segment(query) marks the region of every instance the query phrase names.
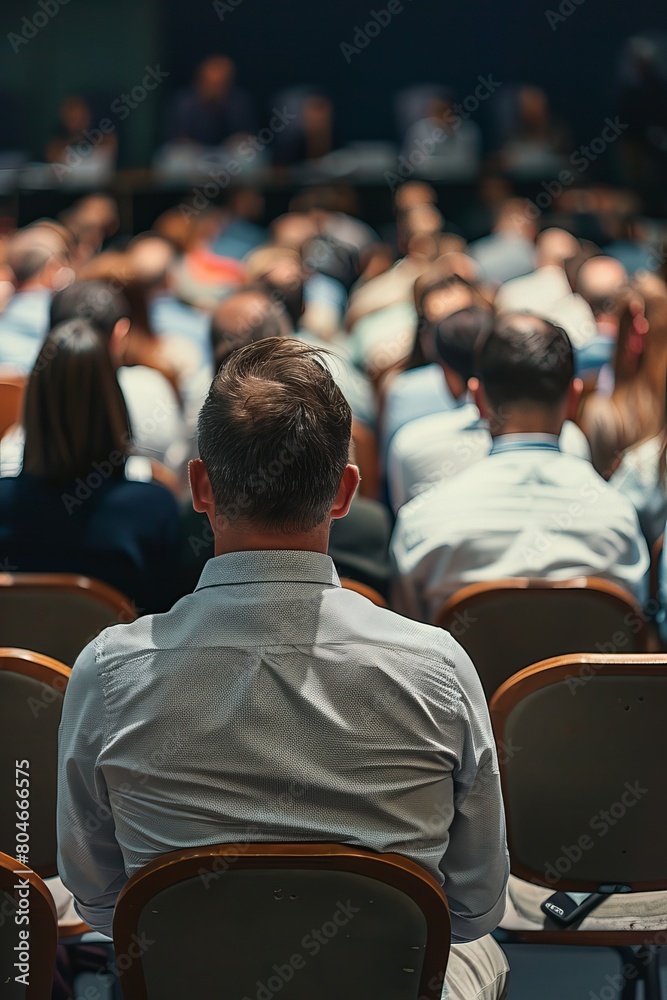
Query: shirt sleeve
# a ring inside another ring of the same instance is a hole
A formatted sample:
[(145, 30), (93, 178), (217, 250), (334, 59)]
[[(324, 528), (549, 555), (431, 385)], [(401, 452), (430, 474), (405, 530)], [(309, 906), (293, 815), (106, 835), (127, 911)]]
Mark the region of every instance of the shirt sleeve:
[(445, 877), (445, 887), (451, 914), (453, 943), (462, 943), (480, 938), (495, 929), (504, 915), (506, 903), (506, 888), (509, 876), (509, 857), (506, 840), (505, 818), (496, 748), (484, 692), (475, 668), (466, 653), (459, 646), (456, 655), (456, 671), (461, 687), (461, 712), (462, 740), (458, 764), (454, 772), (454, 815), (449, 830), (449, 843), (439, 866)]
[(121, 888), (127, 880), (122, 854), (115, 837), (115, 828), (107, 790), (98, 763), (104, 740), (105, 707), (102, 688), (97, 669), (96, 654), (101, 637), (86, 647), (75, 663), (65, 695), (59, 735), (57, 826), (58, 840), (58, 868), (63, 883), (73, 894), (77, 912), (90, 927), (110, 936), (114, 906)]

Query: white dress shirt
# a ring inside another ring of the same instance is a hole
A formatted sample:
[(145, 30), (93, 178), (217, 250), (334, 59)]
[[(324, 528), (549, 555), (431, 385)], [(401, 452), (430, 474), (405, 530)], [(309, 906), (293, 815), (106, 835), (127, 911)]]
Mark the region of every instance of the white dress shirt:
[(531, 434), (496, 437), (491, 454), (452, 479), (416, 497), (400, 509), (390, 545), (396, 583), (395, 607), (404, 613), (425, 620), (433, 620), (449, 596), (468, 584), (518, 576), (559, 579), (590, 575), (606, 578), (625, 588), (642, 603), (646, 601), (649, 555), (632, 504), (606, 483), (585, 460), (561, 453), (556, 436)]
[[(389, 497), (394, 513), (413, 497), (454, 476), (490, 453), (492, 441), (487, 422), (481, 419), (476, 405), (466, 395), (454, 409), (412, 420), (397, 431), (389, 445), (386, 462)], [(590, 447), (582, 430), (570, 421), (565, 421), (559, 443), (563, 452), (591, 461)]]
[(131, 875), (164, 852), (220, 842), (338, 841), (400, 853), (419, 863), (445, 886), (452, 914), (453, 941), (470, 941), (493, 930), (503, 916), (508, 868), (503, 811), (495, 747), (481, 682), (468, 656), (448, 632), (402, 618), (341, 587), (331, 559), (320, 553), (288, 551), (230, 553), (208, 561), (196, 591), (180, 600), (170, 612), (105, 630), (77, 659), (66, 693), (59, 738), (58, 832), (60, 876), (75, 897), (78, 911), (89, 926), (108, 934), (118, 892)]

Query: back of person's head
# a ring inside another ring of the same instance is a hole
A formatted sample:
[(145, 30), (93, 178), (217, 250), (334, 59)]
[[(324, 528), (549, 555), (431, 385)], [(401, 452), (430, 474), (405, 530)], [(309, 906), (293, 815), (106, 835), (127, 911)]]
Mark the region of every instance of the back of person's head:
[(27, 384), (24, 413), (25, 443), (23, 471), (61, 485), (72, 483), (79, 477), (105, 469), (105, 478), (122, 475), (131, 437), (126, 405), (115, 374), (106, 339), (90, 323), (77, 319), (62, 323), (50, 330), (43, 344)]
[(216, 369), (220, 366), (233, 352), (252, 343), (266, 339), (285, 336), (287, 330), (284, 318), (284, 307), (278, 295), (272, 296), (268, 290), (260, 285), (249, 286), (229, 296), (220, 303), (211, 318), (210, 336)]
[(110, 283), (100, 280), (76, 281), (53, 295), (50, 308), (50, 326), (54, 327), (69, 320), (80, 319), (86, 320), (100, 330), (107, 339), (111, 338), (120, 321), (127, 320), (129, 327), (130, 306), (125, 295), (113, 287)]
[(476, 363), (477, 375), (490, 405), (498, 412), (511, 408), (527, 406), (555, 411), (565, 403), (574, 373), (574, 360), (571, 342), (563, 329), (538, 316), (525, 313), (505, 315), (497, 320), (491, 331), (480, 343)]
[(56, 224), (36, 223), (18, 232), (11, 238), (7, 253), (7, 261), (14, 274), (18, 288), (32, 281), (40, 281), (45, 285), (50, 287), (59, 271), (67, 265), (69, 250), (67, 243)]
[(576, 290), (590, 306), (595, 316), (615, 313), (617, 296), (628, 282), (628, 275), (623, 265), (617, 259), (607, 256), (595, 256), (587, 260), (581, 265), (576, 278)]
[(475, 306), (459, 310), (439, 322), (435, 328), (435, 346), (437, 356), (443, 365), (452, 370), (462, 381), (462, 390), (476, 373), (476, 348), (481, 336), (488, 336), (493, 321), (491, 311)]
[(567, 260), (576, 256), (580, 251), (579, 241), (567, 231), (563, 229), (552, 227), (541, 232), (536, 238), (536, 267), (539, 268), (544, 266), (553, 265), (562, 267)]
[(199, 450), (210, 481), (217, 514), (229, 523), (236, 523), (277, 534), (294, 534), (311, 531), (325, 522), (335, 498), (347, 463), (351, 432), (351, 410), (322, 359), (322, 352), (294, 340), (273, 338), (250, 345), (231, 354), (216, 376), (200, 413), (198, 429)]

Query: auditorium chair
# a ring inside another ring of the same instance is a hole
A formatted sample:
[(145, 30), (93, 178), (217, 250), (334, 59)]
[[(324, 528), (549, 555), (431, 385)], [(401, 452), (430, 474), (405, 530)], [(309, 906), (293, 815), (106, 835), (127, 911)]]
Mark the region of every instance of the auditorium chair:
[(0, 367), (0, 438), (2, 438), (11, 427), (21, 421), (23, 402), (26, 384), (25, 377), (14, 372)]
[(379, 607), (386, 608), (388, 607), (387, 603), (383, 597), (373, 588), (363, 583), (347, 578), (341, 578), (340, 582), (342, 587), (360, 594)]
[[(22, 649), (0, 648), (0, 803), (0, 850), (10, 854), (16, 853), (17, 831), (14, 803), (17, 799), (16, 769), (23, 760), (29, 763), (20, 770), (27, 772), (28, 782), (30, 866), (44, 879), (57, 874), (56, 853), (56, 809), (58, 732), (64, 695), (71, 670), (67, 666), (41, 654)], [(24, 775), (20, 775), (21, 787), (26, 787)]]
[(0, 578), (0, 645), (35, 650), (71, 666), (82, 649), (106, 627), (122, 622), (128, 623), (136, 620), (137, 614), (130, 601), (118, 591), (104, 583), (82, 576), (67, 574), (43, 574), (1, 573)]
[[(0, 967), (2, 974), (0, 981), (0, 993), (4, 1000), (50, 1000), (56, 959), (57, 933), (56, 911), (50, 892), (40, 877), (28, 867), (8, 854), (0, 853)], [(22, 953), (15, 950), (24, 940), (20, 932), (29, 930), (29, 968), (27, 985), (16, 978), (24, 975)], [(13, 964), (18, 961), (19, 968)]]
[(525, 578), (514, 578), (476, 584), (463, 588), (449, 599), (435, 620), (435, 624), (449, 631), (469, 654), (479, 674), (488, 699), (510, 675), (531, 664), (556, 655), (579, 652), (635, 653), (647, 650), (647, 618), (629, 593), (613, 583), (593, 577), (581, 577), (562, 581)]
[[(390, 1000), (439, 1000), (448, 957), (451, 931), (447, 901), (441, 886), (418, 865), (396, 854), (380, 854), (348, 845), (321, 843), (246, 843), (177, 851), (160, 857), (135, 874), (121, 891), (114, 914), (113, 935), (125, 1000), (178, 1000), (186, 996), (268, 997), (279, 992), (287, 1000), (358, 1000), (374, 997)], [(145, 949), (139, 949), (136, 941), (151, 941)]]
[[(576, 654), (555, 657), (527, 667), (507, 680), (492, 696), (490, 712), (497, 744), (512, 875), (523, 881), (509, 893), (522, 901), (521, 916), (537, 929), (513, 930), (507, 916), (501, 925), (511, 940), (526, 943), (603, 946), (618, 949), (636, 966), (636, 975), (628, 975), (623, 999), (632, 995), (632, 984), (642, 978), (649, 998), (660, 997), (657, 947), (667, 944), (667, 870), (664, 832), (667, 825), (667, 654)], [(581, 930), (582, 919), (568, 927), (541, 911), (540, 906), (553, 892), (599, 894), (597, 907), (584, 918), (591, 929)], [(643, 892), (665, 892), (664, 902), (657, 896), (640, 898)]]

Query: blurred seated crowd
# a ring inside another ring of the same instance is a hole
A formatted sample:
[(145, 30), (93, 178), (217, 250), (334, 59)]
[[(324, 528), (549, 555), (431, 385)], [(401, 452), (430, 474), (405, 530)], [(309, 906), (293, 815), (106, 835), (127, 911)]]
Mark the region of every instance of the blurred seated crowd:
[(1, 264), (0, 364), (3, 374), (25, 379), (23, 415), (0, 439), (0, 550), (7, 566), (23, 571), (77, 572), (100, 578), (132, 598), (141, 613), (162, 611), (194, 587), (214, 545), (208, 522), (191, 508), (186, 466), (197, 454), (197, 418), (214, 374), (238, 348), (266, 338), (292, 338), (326, 350), (325, 360), (353, 412), (352, 449), (363, 478), (348, 517), (334, 524), (329, 545), (340, 573), (373, 587), (411, 618), (432, 621), (445, 599), (467, 583), (512, 576), (559, 578), (591, 574), (619, 583), (644, 606), (649, 600), (649, 557), (667, 520), (665, 401), (667, 378), (667, 292), (657, 248), (639, 240), (610, 241), (605, 249), (554, 224), (542, 228), (521, 199), (508, 198), (497, 205), (491, 233), (469, 244), (445, 226), (432, 187), (413, 180), (399, 187), (384, 239), (346, 210), (335, 189), (313, 187), (296, 195), (292, 210), (263, 227), (246, 221), (258, 192), (238, 187), (225, 207), (193, 212), (175, 208), (158, 217), (152, 230), (122, 239), (113, 199), (93, 194), (72, 205), (59, 220), (42, 219), (4, 238)]
[[(234, 781), (274, 839), (348, 839), (364, 825), (347, 808), (360, 787), (376, 803), (370, 830), (353, 835), (366, 846), (397, 845), (447, 884), (456, 946), (477, 943), (475, 975), (495, 983), (490, 993), (453, 985), (451, 996), (504, 996), (507, 965), (489, 934), (502, 918), (508, 874), (498, 776), (484, 694), (470, 660), (448, 633), (432, 628), (446, 600), (467, 584), (518, 576), (557, 581), (590, 575), (619, 586), (667, 638), (665, 587), (659, 603), (650, 576), (667, 520), (667, 293), (661, 248), (640, 220), (609, 210), (624, 205), (624, 192), (576, 192), (589, 208), (597, 199), (602, 245), (580, 235), (566, 212), (543, 219), (530, 202), (507, 193), (492, 205), (487, 233), (470, 243), (444, 221), (432, 186), (414, 179), (399, 186), (381, 236), (355, 214), (349, 192), (326, 186), (301, 190), (287, 212), (261, 227), (256, 189), (235, 187), (223, 207), (179, 205), (157, 218), (151, 231), (123, 237), (113, 198), (90, 194), (55, 219), (42, 219), (6, 235), (0, 245), (0, 386), (21, 385), (23, 409), (0, 429), (0, 553), (6, 573), (78, 573), (110, 584), (133, 601), (139, 621), (104, 633), (78, 660), (68, 687), (61, 737), (59, 872), (88, 925), (107, 935), (118, 890), (131, 873), (175, 844), (194, 846), (220, 838), (220, 797), (206, 804), (189, 777), (174, 790), (170, 768), (157, 765), (150, 790), (170, 808), (148, 806), (142, 819), (130, 794), (122, 858), (117, 840), (122, 795), (93, 838), (79, 823), (100, 805), (102, 760), (120, 775), (146, 767), (155, 733), (188, 723), (189, 742), (177, 761), (224, 784), (229, 816), (235, 815)], [(407, 758), (388, 759), (408, 731), (400, 706), (374, 708), (386, 729), (372, 738), (392, 779), (385, 789), (368, 764), (367, 718), (350, 736), (357, 698), (372, 698), (376, 675), (402, 685), (407, 663), (415, 706), (415, 774), (401, 781)], [(294, 781), (302, 774), (299, 738), (323, 751), (308, 777), (309, 796), (274, 815), (263, 800), (279, 739)], [(443, 837), (423, 834), (437, 796), (420, 768), (434, 768), (433, 747), (451, 738), (461, 798), (448, 803)], [(266, 740), (209, 694), (220, 664), (206, 649), (233, 649), (224, 665), (237, 673), (234, 690), (267, 724)], [(374, 588), (398, 617), (336, 587), (339, 576)], [(208, 725), (225, 731), (224, 753), (199, 735)], [(161, 693), (183, 682), (184, 668), (193, 691), (184, 702)], [(274, 658), (289, 660), (288, 683), (273, 674)], [(250, 662), (260, 664), (267, 687), (253, 688)], [(452, 982), (467, 965), (453, 948)], [(335, 757), (344, 740), (345, 765)]]

